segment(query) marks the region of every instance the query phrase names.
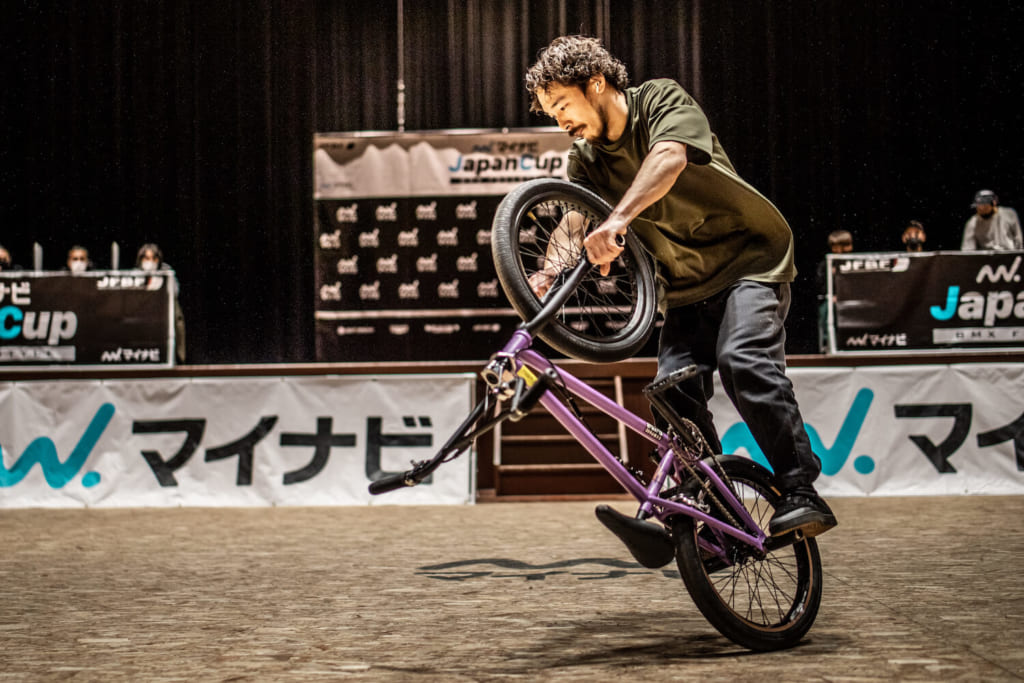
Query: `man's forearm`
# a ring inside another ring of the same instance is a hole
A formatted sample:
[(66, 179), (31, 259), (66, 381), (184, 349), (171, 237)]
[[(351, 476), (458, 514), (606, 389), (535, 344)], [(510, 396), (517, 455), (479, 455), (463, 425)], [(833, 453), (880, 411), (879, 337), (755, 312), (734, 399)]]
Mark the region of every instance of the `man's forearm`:
[(674, 185), (679, 175), (687, 165), (686, 145), (676, 142), (658, 142), (654, 147), (644, 161), (629, 188), (614, 208), (608, 220), (628, 225), (642, 212), (667, 194)]

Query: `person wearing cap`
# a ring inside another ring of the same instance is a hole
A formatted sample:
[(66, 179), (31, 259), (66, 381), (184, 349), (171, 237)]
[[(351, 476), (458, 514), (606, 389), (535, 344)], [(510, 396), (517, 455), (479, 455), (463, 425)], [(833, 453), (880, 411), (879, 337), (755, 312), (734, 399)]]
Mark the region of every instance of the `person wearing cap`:
[(1024, 250), (1024, 242), (1019, 219), (1015, 210), (1009, 207), (1000, 207), (995, 193), (990, 190), (980, 190), (975, 196), (972, 205), (976, 213), (969, 218), (965, 225), (961, 249), (965, 251), (982, 250)]

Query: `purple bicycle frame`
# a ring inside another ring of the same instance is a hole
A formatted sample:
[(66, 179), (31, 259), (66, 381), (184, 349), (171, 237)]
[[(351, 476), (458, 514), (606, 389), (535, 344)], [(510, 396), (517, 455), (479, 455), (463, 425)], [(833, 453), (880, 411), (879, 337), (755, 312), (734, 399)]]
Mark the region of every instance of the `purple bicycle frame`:
[[(766, 538), (745, 507), (719, 477), (716, 471), (703, 460), (694, 465), (704, 473), (715, 488), (748, 528), (758, 530), (756, 537), (715, 518), (688, 504), (663, 498), (658, 495), (670, 475), (677, 471), (676, 456), (671, 438), (663, 431), (626, 409), (566, 371), (558, 368), (558, 374), (568, 392), (588, 403), (654, 444), (659, 455), (659, 463), (650, 483), (645, 487), (600, 441), (553, 392), (547, 391), (540, 397), (540, 403), (641, 505), (641, 510), (647, 515), (653, 515), (663, 522), (672, 514), (686, 514), (763, 552)], [(514, 372), (523, 365), (540, 373), (555, 366), (553, 362), (531, 348), (533, 337), (520, 327), (498, 355), (512, 358), (515, 362)]]

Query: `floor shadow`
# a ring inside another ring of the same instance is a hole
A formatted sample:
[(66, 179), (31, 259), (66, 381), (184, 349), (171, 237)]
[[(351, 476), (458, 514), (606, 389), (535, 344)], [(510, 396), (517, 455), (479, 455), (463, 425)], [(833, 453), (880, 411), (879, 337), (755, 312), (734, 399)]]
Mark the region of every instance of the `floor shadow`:
[(622, 578), (632, 574), (656, 574), (671, 579), (679, 580), (679, 573), (672, 564), (660, 569), (648, 569), (635, 562), (611, 558), (577, 558), (537, 564), (509, 558), (476, 558), (423, 566), (416, 568), (416, 574), (429, 578), (447, 581), (462, 581), (489, 578), (503, 579), (520, 578), (529, 581), (543, 581), (547, 576), (562, 575), (574, 576), (582, 580), (598, 580)]

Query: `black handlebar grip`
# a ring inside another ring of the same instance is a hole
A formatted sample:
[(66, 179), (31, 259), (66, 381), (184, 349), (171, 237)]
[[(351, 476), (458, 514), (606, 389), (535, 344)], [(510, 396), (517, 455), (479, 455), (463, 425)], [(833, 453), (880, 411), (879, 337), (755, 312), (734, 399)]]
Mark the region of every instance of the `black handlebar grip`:
[(368, 489), (370, 494), (377, 495), (408, 486), (414, 485), (408, 482), (409, 472), (401, 472), (387, 475), (370, 483)]

